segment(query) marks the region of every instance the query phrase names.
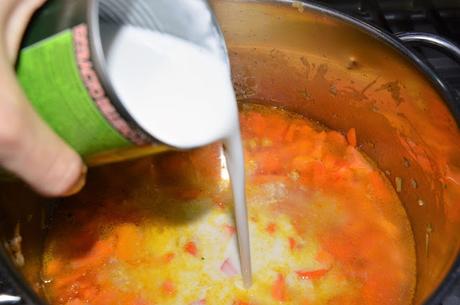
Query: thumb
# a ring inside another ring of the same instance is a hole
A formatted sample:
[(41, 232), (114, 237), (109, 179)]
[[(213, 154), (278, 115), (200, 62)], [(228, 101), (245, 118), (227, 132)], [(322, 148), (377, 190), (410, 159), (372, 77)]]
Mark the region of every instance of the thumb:
[[(35, 112), (16, 81), (13, 71), (10, 67), (8, 73), (0, 73), (0, 165), (18, 176), (40, 193), (49, 196), (70, 195), (80, 190), (84, 185), (86, 173), (86, 168), (78, 154), (69, 147), (49, 128)], [(6, 66), (1, 71), (7, 72)]]
[(33, 14), (38, 8), (44, 4), (45, 0), (1, 0), (0, 7), (0, 11), (4, 15), (0, 14), (0, 20), (5, 20), (3, 26), (4, 34), (4, 39), (7, 55), (11, 63), (15, 62), (21, 39), (28, 23)]

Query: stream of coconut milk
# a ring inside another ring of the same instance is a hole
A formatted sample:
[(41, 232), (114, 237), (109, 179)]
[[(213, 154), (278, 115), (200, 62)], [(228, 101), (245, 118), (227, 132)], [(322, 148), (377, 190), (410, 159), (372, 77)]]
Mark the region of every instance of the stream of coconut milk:
[(126, 109), (142, 128), (164, 143), (180, 149), (194, 148), (217, 141), (223, 141), (227, 165), (233, 193), (240, 265), (244, 286), (249, 289), (252, 282), (249, 234), (245, 192), (244, 159), (239, 124), (237, 103), (232, 85), (228, 63), (209, 51), (184, 40), (169, 35), (130, 26), (125, 26), (116, 32), (110, 42), (110, 46), (105, 46), (107, 51), (106, 66), (113, 87)]

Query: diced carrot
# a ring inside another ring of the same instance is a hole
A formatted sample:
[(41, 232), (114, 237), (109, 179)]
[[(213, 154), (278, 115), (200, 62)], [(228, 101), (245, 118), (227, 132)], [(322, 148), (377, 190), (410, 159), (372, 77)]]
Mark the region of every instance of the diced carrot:
[(326, 176), (328, 172), (326, 170), (324, 166), (321, 162), (317, 161), (312, 163), (311, 172), (312, 170), (312, 181), (316, 187), (317, 186), (323, 185), (327, 176)]
[(169, 263), (174, 259), (175, 255), (173, 252), (170, 252), (166, 253), (163, 257), (163, 259), (162, 259), (164, 263), (168, 264)]
[(339, 158), (336, 156), (332, 154), (325, 154), (322, 158), (322, 162), (327, 169), (332, 171), (336, 171), (342, 169), (340, 168), (347, 165), (346, 161), (341, 158)]
[(330, 254), (324, 250), (320, 249), (317, 254), (315, 259), (319, 262), (323, 264), (331, 264), (333, 259), (331, 255), (332, 254)]
[(351, 128), (347, 133), (346, 137), (349, 144), (350, 145), (353, 147), (356, 147), (357, 145), (357, 141), (356, 132), (355, 128)]
[(296, 170), (302, 172), (308, 169), (311, 164), (312, 161), (310, 157), (308, 156), (297, 156), (293, 158), (291, 163), (291, 167)]
[(296, 273), (300, 279), (309, 279), (313, 280), (318, 279), (324, 276), (328, 271), (327, 269), (320, 269), (318, 270), (314, 270), (308, 271), (304, 270), (296, 271)]
[(258, 161), (258, 165), (257, 170), (258, 173), (267, 174), (274, 174), (281, 173), (283, 168), (283, 164), (278, 157), (278, 156), (273, 154), (273, 152), (269, 151), (263, 151), (265, 152), (261, 152), (256, 155), (256, 161)]
[(290, 237), (289, 240), (289, 246), (291, 251), (293, 251), (295, 248), (297, 243), (296, 242), (294, 238)]
[(257, 135), (264, 135), (266, 129), (267, 121), (265, 117), (261, 114), (256, 112), (251, 112), (246, 115), (246, 124), (247, 128), (252, 134)]
[(191, 241), (184, 246), (184, 250), (188, 253), (194, 256), (196, 256), (198, 251), (195, 242)]
[(288, 128), (284, 137), (284, 140), (288, 142), (292, 142), (294, 140), (295, 134), (297, 130), (297, 124), (291, 123)]
[(89, 285), (91, 286), (80, 288), (79, 294), (86, 300), (90, 300), (94, 298), (98, 293), (98, 290), (95, 285)]
[(129, 224), (123, 224), (115, 228), (114, 232), (116, 233), (117, 239), (115, 251), (115, 255), (120, 259), (125, 261), (134, 260), (142, 244), (141, 239), (141, 233), (139, 229), (136, 225), (128, 223)]
[(384, 179), (381, 174), (377, 171), (373, 171), (373, 172), (369, 174), (368, 179), (369, 182), (372, 187), (372, 191), (376, 197), (377, 196), (380, 200), (391, 200), (389, 196), (392, 194), (387, 191), (387, 186)]
[(167, 295), (174, 295), (176, 293), (176, 289), (174, 284), (171, 280), (168, 280), (164, 281), (161, 287), (162, 292)]
[(282, 140), (285, 134), (288, 127), (288, 121), (283, 118), (281, 118), (277, 115), (273, 115), (268, 122), (266, 130), (264, 132), (264, 136), (269, 138), (274, 141), (278, 141)]
[(332, 255), (335, 260), (342, 262), (348, 262), (352, 260), (356, 253), (357, 249), (355, 244), (351, 242), (349, 237), (344, 234), (338, 234), (334, 236), (328, 236), (322, 237), (322, 245), (326, 251)]
[(370, 278), (366, 278), (366, 280), (361, 290), (361, 293), (364, 301), (368, 303), (374, 301), (372, 300), (377, 300), (380, 298), (377, 296), (381, 295), (381, 288), (385, 289), (384, 291), (392, 293), (390, 288), (387, 284), (385, 280), (380, 280), (376, 277), (370, 276)]
[(266, 230), (269, 234), (273, 235), (276, 231), (277, 227), (276, 225), (277, 224), (271, 223), (267, 225)]
[(282, 274), (278, 274), (277, 278), (274, 282), (272, 286), (272, 296), (275, 300), (280, 301), (285, 301), (286, 297), (286, 285), (284, 276)]
[(329, 147), (331, 153), (340, 153), (346, 146), (347, 142), (346, 138), (343, 134), (336, 131), (329, 131), (326, 133), (325, 144), (325, 145)]

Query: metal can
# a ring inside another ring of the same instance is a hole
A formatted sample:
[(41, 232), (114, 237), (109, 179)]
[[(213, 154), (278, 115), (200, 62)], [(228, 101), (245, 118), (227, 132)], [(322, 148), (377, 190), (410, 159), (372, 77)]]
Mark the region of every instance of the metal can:
[[(17, 67), (17, 76), (28, 98), (38, 113), (53, 130), (82, 156), (88, 165), (97, 165), (131, 158), (163, 151), (169, 148), (142, 128), (130, 115), (114, 91), (104, 68), (104, 51), (101, 40), (104, 34), (100, 24), (101, 18), (117, 26), (128, 24), (158, 30), (157, 17), (154, 13), (159, 4), (169, 3), (162, 0), (149, 1), (137, 0), (130, 1), (120, 0), (50, 0), (35, 15), (26, 33), (21, 50)], [(225, 56), (225, 44), (222, 49)], [(183, 28), (187, 26), (184, 19)]]

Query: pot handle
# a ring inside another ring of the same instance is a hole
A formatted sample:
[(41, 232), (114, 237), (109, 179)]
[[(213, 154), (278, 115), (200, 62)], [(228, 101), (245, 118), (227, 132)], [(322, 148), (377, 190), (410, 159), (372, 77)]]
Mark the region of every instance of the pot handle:
[(414, 45), (423, 45), (436, 48), (446, 53), (459, 63), (460, 61), (460, 47), (455, 43), (443, 37), (433, 34), (429, 33), (417, 32), (407, 32), (403, 33), (397, 33), (396, 35), (402, 42)]
[(5, 304), (16, 304), (20, 302), (21, 300), (21, 298), (17, 296), (7, 295), (9, 294), (0, 294), (0, 303), (1, 305)]

